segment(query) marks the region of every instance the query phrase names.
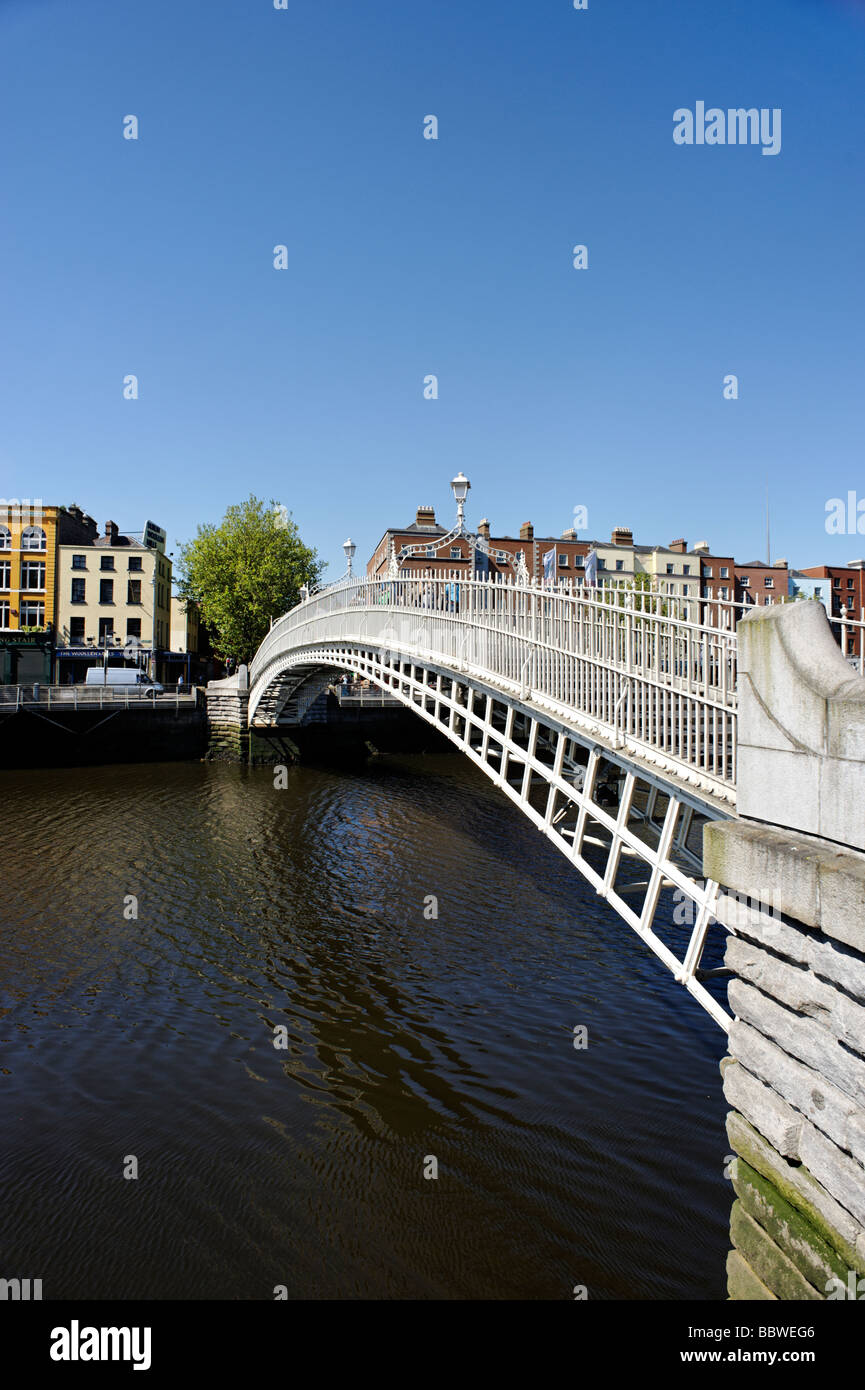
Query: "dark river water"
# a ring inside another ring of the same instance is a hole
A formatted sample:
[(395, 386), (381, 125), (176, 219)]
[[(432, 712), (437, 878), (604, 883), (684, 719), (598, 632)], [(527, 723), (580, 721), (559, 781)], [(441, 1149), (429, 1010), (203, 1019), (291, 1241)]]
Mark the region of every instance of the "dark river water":
[[(725, 1036), (552, 846), (460, 755), (384, 758), (352, 769), (291, 767), (286, 788), (275, 789), (273, 771), (191, 763), (0, 773), (3, 795), (0, 1018), (2, 1120), (0, 1276), (42, 1278), (44, 1298), (272, 1299), (281, 1285), (291, 1298), (572, 1298), (577, 1284), (593, 1299), (724, 1299), (731, 1187), (723, 1178), (725, 1108), (718, 1069)], [(587, 1049), (572, 1046), (577, 1025), (588, 1029)]]

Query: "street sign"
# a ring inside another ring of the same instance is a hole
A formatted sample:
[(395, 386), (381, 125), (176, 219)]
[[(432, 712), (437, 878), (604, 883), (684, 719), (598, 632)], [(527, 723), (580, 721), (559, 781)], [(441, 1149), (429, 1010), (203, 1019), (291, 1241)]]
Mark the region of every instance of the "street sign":
[(161, 553), (165, 553), (166, 537), (166, 531), (154, 523), (148, 520), (145, 525), (143, 536), (143, 544), (147, 547), (158, 551)]

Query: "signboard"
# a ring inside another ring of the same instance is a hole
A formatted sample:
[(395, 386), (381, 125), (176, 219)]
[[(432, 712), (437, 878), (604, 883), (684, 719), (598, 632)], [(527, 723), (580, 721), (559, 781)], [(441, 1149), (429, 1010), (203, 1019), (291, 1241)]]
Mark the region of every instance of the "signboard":
[(166, 542), (166, 534), (165, 530), (159, 527), (154, 522), (148, 520), (145, 525), (143, 536), (143, 544), (147, 547), (164, 554)]
[[(68, 658), (78, 659), (85, 658), (92, 658), (102, 664), (105, 653), (104, 648), (93, 646), (57, 648), (55, 653), (59, 659)], [(124, 653), (121, 649), (113, 648), (107, 648), (109, 658), (114, 657), (123, 658)], [(150, 648), (141, 647), (136, 649), (142, 656), (148, 656), (152, 653)]]

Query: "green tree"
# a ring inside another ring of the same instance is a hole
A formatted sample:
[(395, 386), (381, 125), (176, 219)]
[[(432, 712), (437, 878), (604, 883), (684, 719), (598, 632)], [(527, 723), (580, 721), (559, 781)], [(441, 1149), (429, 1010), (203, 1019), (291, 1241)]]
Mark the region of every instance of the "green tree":
[(200, 525), (195, 539), (179, 547), (178, 587), (181, 598), (197, 601), (212, 638), (214, 650), (222, 658), (232, 657), (238, 662), (249, 662), (269, 629), (271, 620), (281, 616), (298, 601), (301, 585), (316, 583), (323, 569), (315, 551), (302, 542), (297, 527), (285, 508), (252, 495), (243, 503), (229, 507), (220, 525)]

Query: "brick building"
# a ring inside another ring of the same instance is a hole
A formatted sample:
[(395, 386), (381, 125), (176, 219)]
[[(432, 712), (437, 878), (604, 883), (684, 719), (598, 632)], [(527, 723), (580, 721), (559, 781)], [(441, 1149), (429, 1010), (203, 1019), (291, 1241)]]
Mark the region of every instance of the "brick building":
[[(838, 619), (845, 617), (860, 620), (865, 609), (865, 560), (851, 561), (846, 567), (832, 566), (815, 566), (803, 569), (801, 573), (808, 577), (828, 580), (831, 587), (831, 617)], [(859, 656), (861, 651), (861, 635), (859, 629), (849, 629), (846, 634), (846, 650), (844, 654), (848, 656)], [(838, 624), (833, 624), (833, 632), (839, 642), (841, 634)]]

